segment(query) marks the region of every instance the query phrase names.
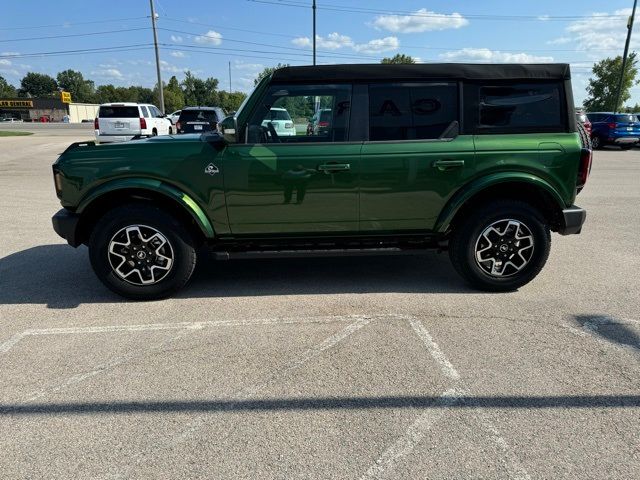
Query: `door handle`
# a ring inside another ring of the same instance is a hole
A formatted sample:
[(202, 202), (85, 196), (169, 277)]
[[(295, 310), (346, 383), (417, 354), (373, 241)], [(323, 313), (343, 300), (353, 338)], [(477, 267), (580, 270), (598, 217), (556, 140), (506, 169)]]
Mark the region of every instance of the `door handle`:
[(464, 167), (464, 160), (438, 160), (433, 162), (433, 167), (437, 168), (442, 171), (445, 170), (455, 168)]
[(343, 171), (347, 171), (350, 170), (350, 164), (341, 164), (335, 163), (337, 164), (323, 164), (318, 166), (316, 170), (321, 171), (327, 173)]

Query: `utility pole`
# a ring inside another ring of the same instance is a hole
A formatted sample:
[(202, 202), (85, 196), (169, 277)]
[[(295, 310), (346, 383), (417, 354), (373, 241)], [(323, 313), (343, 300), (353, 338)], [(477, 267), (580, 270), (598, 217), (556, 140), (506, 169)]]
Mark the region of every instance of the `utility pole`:
[(150, 0), (151, 15), (153, 32), (155, 53), (157, 73), (157, 77), (159, 96), (160, 109), (163, 114), (165, 113), (165, 106), (164, 101), (163, 86), (161, 76), (159, 53), (157, 36), (156, 23), (156, 17), (153, 0)]
[(232, 89), (231, 78), (231, 63), (229, 60), (228, 64), (229, 68), (229, 93), (231, 94)]
[(313, 64), (315, 67), (316, 63), (316, 0), (313, 0), (312, 8), (313, 16)]
[(614, 113), (617, 113), (620, 106), (621, 95), (623, 86), (628, 53), (634, 20), (637, 2), (637, 0), (634, 0), (634, 2), (631, 16), (629, 17), (627, 25), (627, 34), (623, 56), (622, 62), (622, 66), (616, 97), (616, 102), (614, 106)]

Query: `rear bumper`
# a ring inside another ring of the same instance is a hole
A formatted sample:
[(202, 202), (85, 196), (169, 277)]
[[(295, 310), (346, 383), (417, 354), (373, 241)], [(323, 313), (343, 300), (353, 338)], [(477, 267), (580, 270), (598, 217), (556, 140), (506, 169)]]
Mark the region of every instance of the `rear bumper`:
[(632, 144), (637, 143), (640, 141), (640, 137), (618, 137), (613, 139), (613, 143), (618, 144)]
[(67, 241), (71, 246), (76, 247), (80, 245), (80, 242), (77, 234), (78, 232), (78, 225), (80, 216), (68, 210), (63, 208), (56, 213), (52, 218), (52, 223), (54, 231), (61, 237)]
[(563, 210), (564, 226), (557, 232), (562, 235), (579, 234), (586, 219), (586, 210), (574, 205)]

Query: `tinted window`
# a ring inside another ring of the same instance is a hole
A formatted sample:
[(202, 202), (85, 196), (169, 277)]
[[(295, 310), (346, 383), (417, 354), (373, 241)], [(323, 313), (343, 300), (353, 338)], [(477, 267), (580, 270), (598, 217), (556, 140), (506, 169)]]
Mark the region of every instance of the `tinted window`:
[(179, 119), (181, 122), (190, 121), (196, 121), (212, 123), (219, 121), (215, 111), (211, 110), (183, 110), (180, 115)]
[(454, 82), (433, 84), (386, 84), (369, 86), (369, 137), (370, 141), (393, 140), (438, 139), (443, 134), (453, 121), (458, 120), (458, 87)]
[(480, 86), (479, 105), (479, 127), (483, 128), (505, 130), (513, 129), (526, 130), (546, 129), (563, 126), (561, 89), (559, 84), (517, 84), (513, 85), (493, 86)]
[[(273, 85), (269, 89), (254, 113), (248, 125), (247, 136), (248, 143), (267, 143), (338, 142), (348, 140), (351, 89), (351, 85), (323, 85), (319, 86), (307, 85)], [(274, 114), (285, 114), (287, 122), (275, 122)], [(323, 111), (327, 112), (325, 121), (317, 121)]]
[(624, 123), (638, 122), (638, 118), (634, 115), (628, 114), (623, 114), (621, 115), (617, 115), (613, 116), (615, 122)]
[(99, 110), (99, 118), (138, 118), (139, 114), (138, 107), (136, 106), (101, 106)]
[(141, 108), (143, 115), (145, 118), (149, 118), (149, 114), (148, 110), (146, 106), (142, 106), (139, 108)]

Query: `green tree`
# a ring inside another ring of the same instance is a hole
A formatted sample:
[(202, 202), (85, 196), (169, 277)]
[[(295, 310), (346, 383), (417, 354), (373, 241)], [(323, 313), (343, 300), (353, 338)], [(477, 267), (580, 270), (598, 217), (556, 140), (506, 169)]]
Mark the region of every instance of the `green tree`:
[[(167, 84), (165, 85), (164, 90), (165, 111), (169, 113), (182, 108), (185, 106), (185, 99), (184, 94), (176, 77), (177, 76), (172, 76)], [(157, 95), (157, 87), (153, 93)]]
[(15, 87), (8, 83), (4, 77), (0, 76), (0, 98), (9, 98), (14, 97), (17, 95), (17, 91)]
[(199, 106), (206, 105), (207, 95), (207, 88), (204, 81), (194, 76), (190, 71), (185, 71), (185, 78), (181, 84), (182, 86), (186, 106)]
[(49, 75), (32, 72), (28, 72), (21, 80), (21, 87), (19, 92), (20, 96), (43, 97), (52, 97), (57, 95), (58, 86), (56, 80)]
[(392, 57), (386, 57), (381, 60), (381, 64), (415, 64), (416, 60), (410, 56), (403, 54), (397, 54)]
[(91, 103), (95, 101), (95, 86), (93, 81), (89, 80), (85, 80), (81, 72), (68, 69), (57, 74), (57, 82), (59, 87), (71, 93), (72, 101), (82, 103)]
[(264, 78), (272, 74), (275, 70), (289, 66), (289, 64), (284, 64), (278, 63), (277, 66), (273, 67), (267, 67), (260, 73), (258, 75), (254, 81), (254, 86), (255, 86)]
[(228, 113), (237, 111), (239, 107), (246, 97), (246, 94), (238, 91), (229, 93), (225, 91), (219, 91), (218, 94), (217, 106), (220, 106), (224, 111)]
[[(622, 68), (622, 57), (618, 56), (614, 58), (606, 58), (594, 64), (592, 71), (594, 75), (590, 79), (587, 88), (588, 97), (584, 102), (584, 107), (589, 111), (610, 111), (617, 110), (618, 105), (615, 105), (617, 90)], [(632, 86), (639, 83), (636, 78), (638, 72), (637, 65), (637, 54), (633, 51), (628, 57), (625, 69), (620, 99), (620, 104), (624, 104), (630, 97), (630, 90)]]

